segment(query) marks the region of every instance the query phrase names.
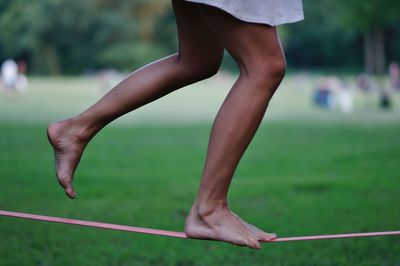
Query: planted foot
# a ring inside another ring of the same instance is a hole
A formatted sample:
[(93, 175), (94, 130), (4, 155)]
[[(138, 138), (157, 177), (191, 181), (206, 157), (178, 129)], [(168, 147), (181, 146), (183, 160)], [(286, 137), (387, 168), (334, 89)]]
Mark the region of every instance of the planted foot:
[(241, 246), (246, 246), (257, 249), (261, 248), (260, 242), (267, 242), (275, 239), (277, 234), (267, 233), (244, 221), (235, 214), (229, 210), (227, 206), (222, 207), (206, 212), (199, 212), (199, 208), (195, 204), (190, 213), (186, 221), (185, 230), (186, 235), (191, 238), (217, 240), (227, 242)]

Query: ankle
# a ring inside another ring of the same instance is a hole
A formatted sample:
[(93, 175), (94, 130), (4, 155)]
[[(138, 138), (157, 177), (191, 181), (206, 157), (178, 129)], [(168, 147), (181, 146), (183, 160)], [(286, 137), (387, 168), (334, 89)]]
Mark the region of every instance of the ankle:
[(88, 142), (97, 132), (86, 123), (78, 117), (75, 117), (65, 120), (57, 122), (60, 123), (62, 128), (66, 129), (66, 132), (69, 132), (70, 136), (74, 138), (76, 141), (81, 142)]
[(109, 123), (109, 121), (97, 120), (87, 117), (84, 115), (80, 114), (80, 115), (74, 117), (70, 119), (77, 130), (78, 138), (83, 141), (89, 141), (104, 127)]
[(226, 200), (218, 200), (220, 201), (206, 202), (196, 202), (193, 207), (193, 212), (194, 210), (195, 214), (201, 217), (206, 217), (214, 213), (229, 210), (228, 205)]

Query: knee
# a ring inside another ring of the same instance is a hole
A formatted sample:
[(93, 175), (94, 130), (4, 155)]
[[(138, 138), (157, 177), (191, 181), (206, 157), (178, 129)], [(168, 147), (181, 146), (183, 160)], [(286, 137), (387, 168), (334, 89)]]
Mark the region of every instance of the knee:
[(260, 56), (252, 60), (244, 61), (238, 63), (240, 70), (240, 79), (246, 80), (247, 84), (252, 84), (248, 88), (259, 94), (264, 95), (271, 97), (275, 92), (279, 86), (284, 77), (286, 69), (286, 64), (285, 59), (283, 54), (277, 54), (272, 56), (270, 55), (266, 57)]
[(280, 83), (284, 77), (286, 72), (286, 62), (284, 57), (283, 54), (282, 55), (276, 56), (272, 62), (270, 63), (269, 70), (266, 70), (270, 76)]
[(283, 54), (278, 54), (270, 57), (262, 59), (262, 57), (258, 59), (249, 66), (247, 67), (246, 72), (248, 76), (252, 76), (250, 77), (261, 85), (277, 85), (281, 82), (285, 75), (286, 69), (286, 62)]

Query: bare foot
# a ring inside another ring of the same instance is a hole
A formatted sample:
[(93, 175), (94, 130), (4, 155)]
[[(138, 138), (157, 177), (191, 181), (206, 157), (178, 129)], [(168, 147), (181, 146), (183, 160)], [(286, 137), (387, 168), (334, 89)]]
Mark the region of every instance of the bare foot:
[(234, 213), (233, 213), (239, 220), (250, 228), (257, 237), (258, 240), (262, 242), (268, 242), (273, 240), (277, 238), (277, 235), (274, 233), (267, 233), (258, 228), (253, 225), (248, 223), (242, 219)]
[(74, 173), (83, 152), (90, 139), (82, 134), (73, 123), (71, 119), (67, 120), (56, 122), (49, 125), (47, 131), (47, 135), (50, 143), (53, 147), (54, 151), (56, 173), (59, 183), (64, 188), (66, 195), (72, 199), (76, 197), (72, 182)]
[(186, 221), (185, 230), (186, 235), (191, 238), (218, 240), (227, 242), (241, 246), (246, 246), (257, 249), (261, 248), (260, 241), (264, 242), (272, 240), (276, 238), (276, 235), (267, 233), (245, 222), (229, 210), (227, 206), (218, 208), (207, 213), (200, 214), (195, 204), (190, 213)]

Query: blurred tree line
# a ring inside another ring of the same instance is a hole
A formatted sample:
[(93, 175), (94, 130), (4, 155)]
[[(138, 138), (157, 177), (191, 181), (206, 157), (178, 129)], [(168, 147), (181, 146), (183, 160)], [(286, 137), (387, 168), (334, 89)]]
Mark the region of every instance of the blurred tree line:
[[(31, 73), (42, 74), (74, 74), (108, 68), (115, 68), (129, 71), (139, 67), (146, 63), (176, 51), (177, 41), (174, 17), (169, 0), (0, 0), (0, 61), (9, 58), (22, 59), (28, 62)], [(288, 65), (295, 68), (325, 69), (330, 68), (354, 71), (365, 71), (376, 74), (384, 72), (388, 61), (400, 61), (400, 0), (303, 0), (306, 20), (300, 23), (283, 26), (279, 29), (288, 60)], [(223, 66), (228, 69), (236, 69), (232, 60), (228, 58)]]
[(326, 67), (338, 69), (364, 71), (370, 74), (379, 75), (386, 71), (386, 65), (392, 61), (399, 61), (400, 57), (400, 0), (370, 0), (366, 1), (358, 0), (303, 0), (306, 21), (285, 27), (286, 52), (291, 63), (297, 67), (326, 68)]

